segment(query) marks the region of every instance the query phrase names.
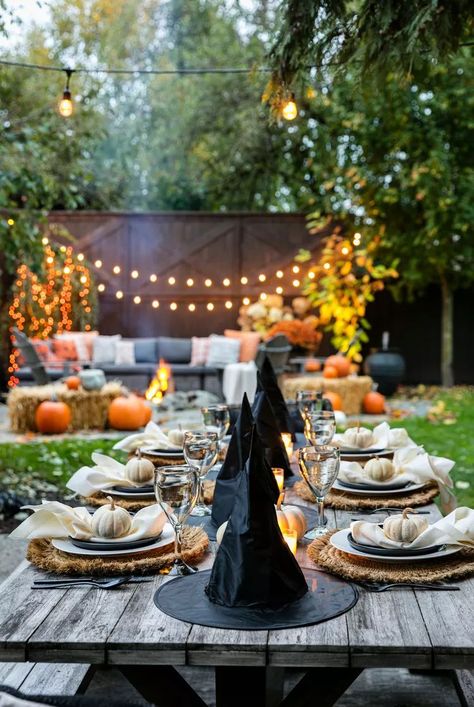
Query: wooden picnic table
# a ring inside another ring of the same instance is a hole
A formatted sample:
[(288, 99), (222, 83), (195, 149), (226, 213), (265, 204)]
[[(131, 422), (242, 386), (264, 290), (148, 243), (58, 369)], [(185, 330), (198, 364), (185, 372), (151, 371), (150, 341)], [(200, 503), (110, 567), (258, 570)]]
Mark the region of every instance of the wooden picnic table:
[[(119, 668), (148, 701), (157, 701), (154, 696), (168, 694), (167, 704), (205, 705), (172, 666), (213, 666), (216, 670), (216, 704), (224, 707), (280, 704), (283, 667), (307, 669), (307, 676), (282, 704), (286, 707), (307, 702), (297, 701), (309, 687), (320, 705), (330, 705), (339, 697), (364, 668), (385, 667), (440, 670), (474, 668), (474, 623), (473, 580), (456, 581), (462, 591), (438, 592), (425, 590), (399, 589), (379, 594), (360, 589), (360, 599), (354, 608), (337, 618), (315, 625), (285, 630), (259, 631), (223, 630), (185, 623), (165, 615), (154, 606), (153, 596), (157, 588), (169, 579), (163, 575), (156, 576), (152, 583), (130, 584), (113, 591), (83, 588), (32, 590), (31, 583), (43, 573), (25, 561), (2, 585), (0, 608), (0, 661), (56, 663), (88, 663)], [(347, 527), (352, 518), (363, 513), (326, 510), (330, 527)], [(298, 560), (303, 567), (314, 567), (302, 545), (298, 551)], [(289, 489), (286, 501), (306, 504)], [(432, 520), (440, 516), (435, 505), (428, 507)], [(203, 568), (210, 566), (213, 554), (209, 553), (202, 563)], [(369, 518), (383, 520), (385, 513)]]

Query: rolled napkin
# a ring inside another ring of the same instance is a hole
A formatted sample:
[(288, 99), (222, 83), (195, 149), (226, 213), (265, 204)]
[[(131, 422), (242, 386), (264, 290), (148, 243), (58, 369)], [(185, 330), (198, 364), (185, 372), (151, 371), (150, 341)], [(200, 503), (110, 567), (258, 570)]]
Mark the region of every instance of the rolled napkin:
[[(353, 538), (358, 543), (384, 548), (399, 548), (413, 549), (445, 544), (466, 546), (474, 549), (474, 510), (466, 507), (459, 507), (443, 518), (430, 525), (424, 530), (411, 542), (402, 542), (390, 538), (378, 524), (365, 521), (354, 521), (350, 527)], [(412, 516), (408, 516), (408, 520), (416, 518), (416, 514)], [(391, 516), (390, 521), (397, 520), (396, 516)]]
[(74, 473), (67, 483), (68, 488), (82, 496), (87, 497), (92, 495), (100, 491), (104, 491), (115, 486), (134, 487), (138, 487), (142, 485), (127, 478), (125, 472), (125, 465), (112, 458), (98, 452), (94, 452), (91, 456), (95, 466), (91, 467), (84, 466)]
[[(93, 538), (92, 523), (93, 516), (83, 507), (72, 508), (64, 503), (44, 501), (41, 505), (23, 507), (35, 511), (13, 531), (9, 536), (15, 539), (63, 538), (70, 537), (80, 540), (87, 540)], [(160, 505), (155, 504), (140, 510), (132, 517), (130, 531), (125, 535), (115, 540), (120, 541), (131, 541), (149, 537), (156, 537), (161, 533), (166, 522), (166, 516)], [(115, 539), (107, 538), (107, 543)]]
[(418, 447), (405, 447), (395, 451), (392, 462), (394, 467), (394, 474), (385, 481), (377, 481), (368, 477), (363, 467), (357, 462), (341, 461), (338, 479), (347, 483), (365, 484), (383, 489), (388, 484), (393, 484), (393, 481), (423, 483), (436, 482), (439, 488), (441, 504), (444, 513), (450, 512), (456, 508), (456, 499), (452, 491), (453, 482), (449, 474), (456, 462), (445, 458), (428, 455)]
[(182, 448), (170, 442), (167, 434), (154, 422), (150, 421), (146, 426), (142, 432), (129, 435), (118, 442), (114, 445), (113, 449), (133, 452), (139, 448), (151, 447), (163, 450), (177, 451)]
[(334, 441), (339, 447), (350, 450), (361, 450), (373, 448), (386, 449), (396, 449), (404, 447), (417, 447), (416, 443), (409, 437), (407, 431), (403, 428), (395, 428), (391, 429), (387, 422), (383, 422), (375, 427), (372, 431), (363, 427), (352, 427), (348, 429), (343, 433), (334, 434)]

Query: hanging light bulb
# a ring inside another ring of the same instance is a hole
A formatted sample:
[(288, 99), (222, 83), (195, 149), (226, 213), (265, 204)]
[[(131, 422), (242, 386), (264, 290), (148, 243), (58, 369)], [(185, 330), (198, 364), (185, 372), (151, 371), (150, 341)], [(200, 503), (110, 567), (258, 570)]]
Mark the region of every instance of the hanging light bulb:
[(74, 105), (72, 100), (72, 96), (70, 90), (70, 79), (73, 72), (71, 69), (66, 69), (66, 74), (67, 78), (66, 82), (66, 86), (63, 92), (63, 96), (58, 105), (58, 111), (61, 116), (67, 118), (71, 116), (74, 109)]
[(289, 97), (283, 103), (281, 112), (284, 119), (290, 121), (295, 119), (298, 115), (298, 111), (295, 100), (295, 96), (292, 92)]

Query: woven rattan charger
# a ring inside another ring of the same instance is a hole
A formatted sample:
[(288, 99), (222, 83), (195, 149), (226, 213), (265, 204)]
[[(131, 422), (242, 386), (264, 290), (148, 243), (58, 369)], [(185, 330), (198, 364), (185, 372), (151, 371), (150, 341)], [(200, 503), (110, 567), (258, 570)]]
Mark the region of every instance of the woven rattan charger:
[[(373, 509), (380, 507), (382, 505), (403, 509), (409, 507), (423, 506), (432, 502), (440, 492), (436, 484), (427, 484), (425, 487), (417, 491), (409, 492), (403, 494), (390, 496), (389, 494), (382, 496), (361, 496), (340, 491), (333, 489), (328, 493), (325, 499), (325, 506), (338, 510)], [(315, 497), (304, 481), (297, 481), (293, 487), (296, 494), (301, 498), (315, 504)]]

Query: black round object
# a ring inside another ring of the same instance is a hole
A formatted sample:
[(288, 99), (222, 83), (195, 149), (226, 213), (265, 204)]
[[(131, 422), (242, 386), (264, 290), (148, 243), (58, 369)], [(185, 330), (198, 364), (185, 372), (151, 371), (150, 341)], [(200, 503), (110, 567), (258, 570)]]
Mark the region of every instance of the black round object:
[(112, 491), (116, 491), (122, 493), (132, 493), (141, 495), (146, 494), (154, 493), (154, 489), (153, 485), (146, 485), (139, 487), (133, 487), (117, 485), (111, 488)]
[(315, 624), (339, 616), (352, 608), (358, 601), (358, 591), (353, 585), (346, 581), (317, 570), (303, 569), (309, 591), (300, 599), (277, 610), (245, 607), (226, 607), (215, 604), (210, 601), (204, 591), (211, 574), (210, 570), (200, 571), (194, 574), (174, 579), (161, 586), (154, 595), (154, 602), (158, 609), (171, 616), (184, 622), (218, 628), (245, 630), (264, 630), (281, 629)]
[(396, 392), (398, 386), (402, 381), (405, 374), (405, 362), (400, 353), (393, 349), (380, 351), (371, 354), (365, 359), (364, 368), (365, 372), (372, 377), (374, 381), (378, 384), (378, 391), (384, 395), (390, 395)]
[(349, 489), (359, 490), (374, 491), (379, 491), (383, 492), (386, 491), (397, 490), (406, 488), (414, 483), (411, 481), (404, 482), (403, 484), (397, 484), (396, 482), (389, 484), (387, 484), (382, 487), (378, 485), (369, 484), (355, 483), (345, 482), (338, 478), (338, 483), (342, 486)]
[(395, 548), (381, 548), (356, 542), (350, 532), (347, 537), (349, 544), (356, 550), (376, 556), (420, 556), (439, 551), (444, 545), (431, 546), (427, 548), (415, 548), (411, 549)]
[(159, 536), (149, 538), (143, 538), (132, 541), (120, 541), (110, 542), (106, 540), (101, 542), (86, 540), (80, 540), (70, 537), (69, 539), (73, 545), (81, 549), (105, 551), (135, 549), (147, 546), (153, 544), (158, 540)]

